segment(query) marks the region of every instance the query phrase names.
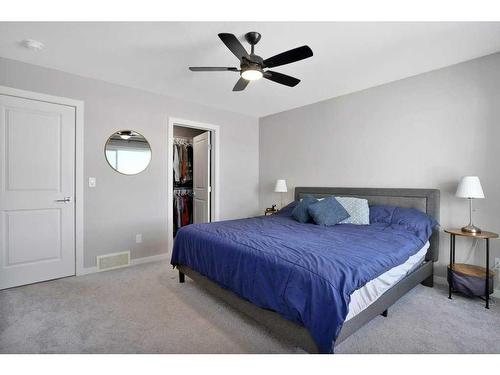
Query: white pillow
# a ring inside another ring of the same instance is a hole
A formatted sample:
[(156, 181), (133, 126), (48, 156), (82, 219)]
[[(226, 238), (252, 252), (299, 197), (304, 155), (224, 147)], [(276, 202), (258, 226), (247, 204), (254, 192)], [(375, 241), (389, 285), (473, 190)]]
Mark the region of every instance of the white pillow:
[(338, 201), (350, 215), (350, 217), (340, 222), (339, 224), (345, 224), (368, 225), (369, 223), (369, 207), (368, 202), (366, 199), (347, 197), (335, 197)]
[[(350, 215), (350, 217), (338, 223), (341, 224), (369, 225), (369, 208), (368, 201), (365, 199), (349, 197), (340, 197), (334, 196), (338, 201)], [(325, 198), (318, 198), (319, 202)], [(302, 198), (299, 200), (302, 201)]]

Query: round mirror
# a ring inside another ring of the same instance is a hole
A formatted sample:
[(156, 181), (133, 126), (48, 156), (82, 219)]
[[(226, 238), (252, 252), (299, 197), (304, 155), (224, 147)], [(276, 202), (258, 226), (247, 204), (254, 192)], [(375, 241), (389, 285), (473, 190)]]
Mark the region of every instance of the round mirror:
[(130, 130), (121, 130), (111, 135), (107, 141), (105, 147), (105, 154), (107, 161), (111, 167), (120, 173), (128, 175), (133, 175), (142, 172), (149, 165), (151, 158), (151, 148), (146, 138), (137, 132)]

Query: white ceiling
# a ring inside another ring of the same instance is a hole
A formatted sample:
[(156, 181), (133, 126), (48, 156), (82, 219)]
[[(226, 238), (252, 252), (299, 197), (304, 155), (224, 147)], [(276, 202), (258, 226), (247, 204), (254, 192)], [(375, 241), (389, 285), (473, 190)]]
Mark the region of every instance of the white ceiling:
[[(229, 22), (93, 23), (14, 23), (0, 22), (0, 56), (123, 85), (180, 98), (223, 109), (259, 117), (371, 87), (500, 51), (500, 22), (482, 23), (471, 22), (457, 23), (291, 23), (275, 22), (267, 23)], [(293, 89), (264, 79), (250, 84), (244, 92), (231, 92), (239, 74), (232, 72), (215, 72), (201, 73), (188, 71), (188, 66), (238, 66), (238, 61), (216, 35), (221, 32), (232, 32), (243, 41), (244, 32), (256, 30), (263, 34), (255, 52), (265, 58), (292, 48), (306, 44), (312, 48), (315, 56), (305, 60), (272, 69), (299, 78), (303, 81)], [(19, 42), (27, 38), (39, 40), (47, 46), (43, 51), (35, 52), (22, 47)]]

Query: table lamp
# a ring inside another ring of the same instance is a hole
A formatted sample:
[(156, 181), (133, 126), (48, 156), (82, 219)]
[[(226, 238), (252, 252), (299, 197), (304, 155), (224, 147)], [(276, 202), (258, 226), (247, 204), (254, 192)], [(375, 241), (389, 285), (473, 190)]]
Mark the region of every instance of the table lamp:
[(464, 176), (461, 180), (457, 187), (456, 196), (462, 198), (467, 198), (469, 201), (469, 224), (461, 229), (463, 232), (474, 233), (479, 233), (482, 231), (480, 229), (473, 225), (472, 216), (472, 199), (477, 198), (485, 198), (483, 191), (479, 178), (476, 176)]
[(281, 204), (280, 209), (284, 208), (283, 207), (283, 193), (287, 193), (287, 189), (286, 180), (282, 179), (278, 179), (276, 182), (274, 191), (278, 193), (281, 193)]

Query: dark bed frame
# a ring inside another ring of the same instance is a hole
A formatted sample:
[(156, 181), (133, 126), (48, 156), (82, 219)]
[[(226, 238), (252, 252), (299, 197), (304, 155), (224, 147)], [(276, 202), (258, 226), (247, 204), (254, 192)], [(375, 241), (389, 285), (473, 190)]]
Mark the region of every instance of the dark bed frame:
[[(252, 318), (261, 324), (274, 334), (292, 344), (301, 348), (310, 353), (318, 353), (318, 348), (306, 328), (283, 318), (274, 311), (260, 308), (241, 298), (232, 292), (223, 288), (199, 273), (185, 266), (179, 265), (179, 282), (184, 282), (186, 275), (237, 310)], [(440, 207), (440, 192), (436, 189), (406, 189), (384, 188), (349, 188), (327, 187), (296, 187), (295, 192), (295, 200), (300, 199), (306, 194), (311, 194), (319, 198), (330, 195), (357, 197), (367, 199), (370, 205), (390, 205), (408, 208), (415, 208), (430, 215), (439, 221)], [(430, 244), (424, 263), (387, 291), (369, 306), (344, 324), (335, 344), (340, 343), (372, 319), (379, 315), (387, 316), (388, 309), (399, 299), (418, 284), (422, 284), (428, 287), (433, 287), (433, 262), (438, 261), (439, 249), (439, 231), (436, 227), (430, 239)]]

